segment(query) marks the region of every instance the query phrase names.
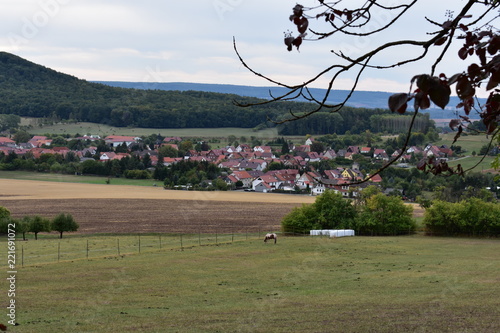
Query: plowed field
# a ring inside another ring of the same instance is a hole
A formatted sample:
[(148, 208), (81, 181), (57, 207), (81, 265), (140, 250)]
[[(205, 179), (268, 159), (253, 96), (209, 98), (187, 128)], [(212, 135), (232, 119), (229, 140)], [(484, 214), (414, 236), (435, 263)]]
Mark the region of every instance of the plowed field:
[(166, 191), (161, 188), (132, 186), (95, 185), (0, 179), (0, 205), (9, 209), (14, 217), (37, 214), (51, 218), (60, 212), (71, 213), (80, 225), (79, 233), (131, 233), (160, 232), (164, 233), (221, 232), (234, 232), (279, 230), (281, 220), (291, 209), (304, 203), (313, 203), (315, 198), (308, 196), (239, 192), (212, 192)]

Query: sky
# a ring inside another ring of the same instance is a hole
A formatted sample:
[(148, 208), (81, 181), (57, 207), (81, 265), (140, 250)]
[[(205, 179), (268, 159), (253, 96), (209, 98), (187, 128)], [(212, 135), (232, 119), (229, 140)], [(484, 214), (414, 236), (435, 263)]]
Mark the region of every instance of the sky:
[[(462, 6), (465, 0), (420, 0), (418, 6), (394, 28), (380, 36), (359, 38), (340, 36), (319, 41), (304, 42), (299, 51), (288, 52), (283, 42), (284, 32), (295, 28), (288, 18), (297, 1), (229, 0), (196, 0), (192, 1), (138, 0), (3, 0), (0, 15), (0, 50), (12, 53), (38, 64), (90, 81), (171, 82), (186, 82), (267, 86), (273, 85), (251, 73), (240, 63), (233, 47), (233, 37), (245, 62), (256, 71), (287, 84), (298, 84), (316, 75), (326, 67), (340, 62), (330, 50), (341, 50), (351, 56), (358, 56), (390, 40), (413, 38), (420, 40), (428, 38), (426, 32), (436, 30), (423, 16), (441, 22), (445, 20), (446, 9)], [(431, 62), (425, 61), (419, 64), (388, 70), (366, 70), (357, 88), (361, 90), (397, 92), (408, 92), (411, 78), (416, 74), (429, 73)], [(388, 52), (373, 60), (382, 65), (416, 53), (415, 48)], [(438, 71), (451, 75), (464, 66), (456, 56), (439, 66)], [(354, 73), (340, 76), (333, 88), (348, 89), (353, 85)], [(376, 13), (372, 27), (376, 28), (391, 20), (394, 14)], [(323, 31), (328, 29), (321, 20), (311, 19), (310, 26)], [(324, 88), (331, 75), (311, 85), (318, 88)], [(307, 7), (319, 3), (313, 0), (299, 2)], [(387, 0), (386, 3), (399, 4), (406, 0)], [(364, 1), (350, 0), (344, 4), (354, 5)]]

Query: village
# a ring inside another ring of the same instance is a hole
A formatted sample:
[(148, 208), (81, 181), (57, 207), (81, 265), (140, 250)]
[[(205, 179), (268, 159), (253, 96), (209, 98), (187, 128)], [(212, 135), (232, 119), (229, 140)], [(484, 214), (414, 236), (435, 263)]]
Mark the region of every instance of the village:
[[(143, 143), (142, 137), (112, 135), (102, 138), (96, 135), (86, 135), (74, 138), (85, 143), (81, 149), (72, 149), (62, 146), (53, 146), (53, 140), (43, 136), (33, 136), (27, 143), (18, 143), (7, 137), (0, 137), (0, 155), (28, 159), (38, 159), (42, 156), (55, 155), (66, 157), (70, 154), (76, 160), (82, 163), (88, 160), (95, 160), (104, 163), (133, 156), (141, 160), (148, 160), (147, 167), (152, 171), (158, 166), (162, 165), (168, 167), (181, 161), (193, 161), (210, 163), (225, 171), (221, 177), (230, 189), (259, 192), (308, 193), (318, 195), (330, 188), (346, 197), (356, 197), (365, 186), (382, 183), (382, 177), (378, 174), (371, 176), (361, 170), (354, 156), (359, 155), (365, 159), (384, 164), (398, 157), (397, 166), (404, 168), (410, 167), (411, 156), (432, 157), (446, 160), (453, 156), (453, 151), (445, 146), (440, 147), (431, 145), (422, 148), (414, 146), (410, 147), (403, 153), (398, 149), (389, 156), (384, 149), (378, 148), (351, 146), (338, 150), (328, 149), (320, 153), (310, 150), (314, 138), (307, 138), (303, 145), (291, 145), (288, 154), (280, 154), (279, 149), (274, 149), (270, 146), (251, 146), (247, 144), (241, 144), (218, 149), (198, 150), (188, 149), (183, 157), (165, 157), (158, 153), (161, 147), (168, 147), (178, 151), (183, 138), (177, 137), (166, 137), (151, 148)], [(341, 157), (353, 163), (348, 167), (344, 166), (320, 171), (315, 168), (316, 162), (332, 160)], [(92, 143), (104, 142), (109, 151), (99, 152), (97, 146)], [(279, 165), (279, 168), (271, 168), (272, 165)], [(186, 184), (182, 188), (189, 188), (190, 184)], [(365, 182), (360, 181), (370, 178)]]

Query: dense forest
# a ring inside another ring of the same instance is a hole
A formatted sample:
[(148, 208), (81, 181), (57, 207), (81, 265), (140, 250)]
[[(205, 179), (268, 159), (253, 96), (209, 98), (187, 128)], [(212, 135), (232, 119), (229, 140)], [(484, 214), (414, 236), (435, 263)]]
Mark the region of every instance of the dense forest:
[[(279, 119), (290, 112), (297, 114), (308, 110), (309, 102), (285, 102), (242, 108), (235, 105), (234, 100), (244, 103), (255, 103), (263, 100), (255, 98), (228, 94), (194, 91), (177, 91), (126, 89), (88, 82), (69, 75), (63, 74), (8, 53), (0, 52), (0, 114), (7, 114), (30, 117), (48, 117), (63, 120), (73, 120), (107, 124), (119, 127), (131, 126), (149, 128), (215, 128), (224, 127), (259, 128), (277, 126), (267, 118)], [(321, 112), (302, 120), (279, 125), (280, 135), (327, 134), (331, 133), (344, 134), (347, 130), (354, 134), (366, 131), (397, 133), (407, 128), (410, 117), (392, 114), (388, 110), (345, 107), (340, 113)], [(421, 116), (417, 122), (415, 130), (425, 133), (432, 124), (428, 116)]]

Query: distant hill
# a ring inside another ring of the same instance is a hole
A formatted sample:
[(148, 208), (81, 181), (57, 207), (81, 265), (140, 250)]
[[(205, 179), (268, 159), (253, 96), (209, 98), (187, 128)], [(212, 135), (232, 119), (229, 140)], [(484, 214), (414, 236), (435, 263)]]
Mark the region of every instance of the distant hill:
[[(260, 99), (270, 99), (270, 94), (276, 96), (287, 91), (284, 87), (262, 87), (238, 85), (220, 84), (187, 83), (183, 82), (128, 82), (116, 81), (96, 81), (94, 82), (116, 87), (153, 90), (180, 91), (199, 91), (220, 93), (259, 98)], [(350, 98), (346, 105), (358, 108), (383, 109), (387, 109), (388, 98), (394, 93), (387, 92), (369, 91), (355, 91)], [(451, 114), (433, 105), (429, 110), (424, 110), (423, 112), (429, 113), (431, 119), (451, 118)], [(328, 103), (341, 103), (350, 92), (346, 90), (336, 90), (329, 96)], [(324, 96), (326, 89), (311, 88), (310, 90), (313, 96), (319, 97)], [(454, 106), (459, 103), (458, 97), (452, 96), (450, 100), (449, 106), (446, 111), (451, 110), (455, 110)], [(471, 119), (479, 119), (478, 115), (471, 115)], [(298, 99), (298, 101), (305, 101), (305, 99)]]
[(0, 113), (32, 117), (53, 117), (100, 123), (121, 127), (130, 126), (153, 128), (195, 128), (240, 127), (252, 128), (266, 122), (268, 116), (276, 117), (291, 110), (302, 112), (305, 107), (299, 103), (282, 103), (278, 105), (258, 106), (254, 108), (241, 108), (234, 105), (233, 100), (238, 99), (246, 103), (255, 103), (262, 100), (234, 95), (196, 91), (173, 91), (126, 89), (82, 80), (70, 75), (58, 72), (9, 53), (0, 52)]
[[(277, 126), (267, 119), (287, 120), (291, 113), (298, 114), (310, 111), (312, 104), (308, 102), (279, 102), (245, 108), (234, 105), (235, 100), (249, 104), (261, 103), (264, 98), (269, 98), (269, 90), (274, 94), (280, 93), (279, 88), (269, 88), (229, 85), (213, 85), (189, 83), (88, 82), (34, 63), (10, 53), (0, 52), (0, 113), (32, 117), (46, 117), (63, 120), (71, 119), (81, 121), (100, 123), (118, 127), (171, 128), (210, 128), (229, 127), (252, 128), (258, 129)], [(363, 133), (368, 130), (372, 132), (397, 133), (407, 130), (411, 115), (393, 114), (385, 108), (389, 93), (359, 91), (354, 93), (349, 105), (337, 113), (322, 111), (299, 121), (287, 122), (278, 127), (279, 135), (286, 135)], [(425, 133), (432, 125), (428, 115), (420, 115), (413, 130)], [(339, 102), (345, 95), (347, 91), (335, 91), (332, 95), (333, 102)], [(319, 89), (311, 89), (315, 95), (323, 92)], [(440, 110), (441, 114), (446, 113), (448, 118), (451, 113)]]

